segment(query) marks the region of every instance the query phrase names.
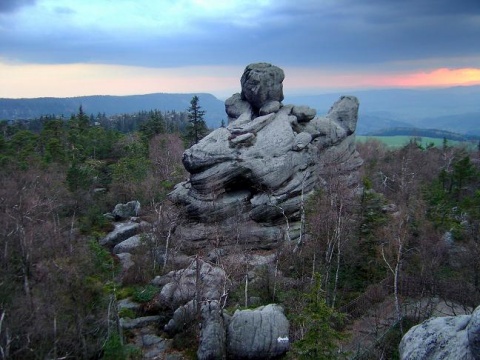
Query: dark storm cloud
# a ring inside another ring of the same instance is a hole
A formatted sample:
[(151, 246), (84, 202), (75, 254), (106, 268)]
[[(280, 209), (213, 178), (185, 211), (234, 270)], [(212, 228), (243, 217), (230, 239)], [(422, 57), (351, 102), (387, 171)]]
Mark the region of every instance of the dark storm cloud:
[(454, 2), (447, 0), (395, 0), (391, 1), (377, 0), (345, 0), (335, 2), (335, 6), (324, 7), (318, 2), (297, 10), (293, 6), (281, 9), (290, 13), (293, 26), (282, 34), (281, 42), (292, 45), (290, 55), (299, 57), (299, 55), (313, 63), (370, 63), (401, 60), (411, 60), (442, 57), (479, 56), (480, 48), (477, 44), (480, 31), (480, 2), (476, 0), (468, 0), (461, 2)]
[[(464, 0), (457, 2), (446, 0), (340, 0), (330, 3), (319, 1), (299, 1), (295, 3), (279, 0), (266, 12), (246, 26), (231, 21), (227, 18), (204, 20), (195, 24), (197, 30), (179, 35), (150, 32), (137, 32), (134, 28), (125, 33), (70, 25), (59, 31), (32, 33), (28, 36), (6, 29), (0, 33), (1, 53), (8, 57), (43, 63), (95, 62), (158, 67), (198, 65), (237, 65), (259, 60), (273, 62), (286, 66), (344, 64), (371, 64), (403, 60), (412, 61), (430, 58), (448, 58), (480, 55), (478, 43), (480, 6), (478, 0)], [(24, 5), (34, 1), (21, 1)], [(68, 13), (64, 7), (61, 13)]]
[(467, 15), (480, 14), (480, 3), (476, 0), (463, 0), (459, 1), (445, 0), (391, 0), (387, 1), (381, 0), (364, 0), (360, 2), (352, 0), (348, 0), (350, 6), (369, 7), (369, 10), (378, 9), (378, 13), (387, 12), (391, 14), (395, 13), (399, 15), (421, 16), (426, 15), (434, 16), (443, 15), (453, 16), (458, 15)]
[(29, 5), (35, 5), (36, 1), (37, 0), (0, 0), (0, 14), (3, 13), (12, 13), (19, 9), (20, 8)]

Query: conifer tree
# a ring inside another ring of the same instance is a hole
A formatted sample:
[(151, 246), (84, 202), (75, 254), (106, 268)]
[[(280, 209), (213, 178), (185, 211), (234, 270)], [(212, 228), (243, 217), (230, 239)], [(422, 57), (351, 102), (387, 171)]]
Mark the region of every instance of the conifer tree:
[(297, 355), (299, 359), (325, 360), (338, 359), (337, 346), (337, 341), (343, 338), (341, 332), (334, 328), (334, 323), (339, 323), (343, 321), (343, 316), (334, 309), (327, 305), (324, 292), (321, 287), (321, 277), (319, 273), (315, 273), (312, 286), (309, 292), (303, 295), (305, 303), (303, 311), (294, 319), (303, 329), (304, 334), (302, 338), (295, 342), (293, 352)]
[(207, 135), (208, 131), (204, 118), (205, 112), (199, 104), (199, 97), (195, 95), (190, 102), (190, 106), (187, 110), (188, 114), (188, 118), (189, 124), (187, 130), (186, 138), (188, 145), (197, 144), (203, 137)]

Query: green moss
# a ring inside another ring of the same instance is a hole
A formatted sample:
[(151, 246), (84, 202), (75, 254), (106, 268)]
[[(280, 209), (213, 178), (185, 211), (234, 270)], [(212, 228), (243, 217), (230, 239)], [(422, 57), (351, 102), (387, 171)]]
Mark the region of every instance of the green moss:
[(130, 318), (132, 319), (136, 317), (136, 314), (134, 310), (127, 308), (124, 308), (120, 309), (118, 314), (120, 318)]
[(117, 289), (117, 293), (116, 294), (117, 300), (120, 300), (125, 299), (132, 296), (135, 292), (135, 288), (128, 286), (124, 287), (121, 287)]

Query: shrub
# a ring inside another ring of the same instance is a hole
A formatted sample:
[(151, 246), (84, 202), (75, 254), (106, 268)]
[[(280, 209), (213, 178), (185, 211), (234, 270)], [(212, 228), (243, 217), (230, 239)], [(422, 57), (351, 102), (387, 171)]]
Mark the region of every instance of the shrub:
[(133, 301), (141, 303), (146, 303), (152, 300), (154, 297), (159, 291), (158, 287), (151, 285), (147, 285), (144, 287), (136, 287), (132, 296)]

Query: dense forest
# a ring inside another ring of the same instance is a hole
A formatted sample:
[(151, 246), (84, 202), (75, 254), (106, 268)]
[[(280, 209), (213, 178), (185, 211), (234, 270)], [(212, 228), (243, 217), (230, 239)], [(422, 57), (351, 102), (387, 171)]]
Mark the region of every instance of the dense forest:
[[(0, 123), (0, 222), (0, 359), (82, 358), (135, 359), (142, 356), (118, 330), (115, 302), (124, 297), (132, 296), (150, 301), (156, 291), (148, 284), (152, 277), (172, 269), (153, 265), (148, 250), (139, 266), (126, 278), (118, 281), (119, 261), (98, 242), (114, 226), (105, 215), (117, 204), (137, 199), (142, 205), (141, 217), (157, 226), (158, 242), (166, 242), (166, 229), (158, 214), (171, 206), (165, 195), (186, 175), (181, 162), (183, 150), (207, 134), (197, 98), (185, 113), (146, 112), (109, 118), (101, 114), (89, 116), (82, 109), (68, 120), (49, 116), (28, 123)], [(309, 199), (306, 213), (307, 239), (301, 249), (293, 253), (288, 242), (273, 251), (277, 259), (275, 268), (265, 267), (261, 280), (247, 289), (263, 303), (277, 302), (282, 304), (291, 323), (292, 350), (285, 357), (295, 359), (334, 359), (357, 352), (357, 358), (396, 358), (398, 341), (408, 327), (427, 318), (438, 300), (450, 308), (471, 311), (480, 301), (480, 155), (462, 147), (451, 147), (446, 139), (441, 147), (424, 148), (413, 140), (400, 149), (391, 149), (373, 139), (356, 146), (364, 162), (362, 169), (362, 188), (353, 199), (336, 178), (333, 166), (326, 186)], [(391, 313), (383, 316), (379, 311), (376, 329), (360, 329), (377, 332), (374, 341), (364, 342), (360, 353), (353, 346), (359, 332), (352, 325), (368, 311), (391, 304)], [(233, 284), (230, 290), (229, 307), (241, 306), (243, 294), (247, 292), (240, 271), (231, 269)], [(180, 351), (196, 345), (193, 335), (189, 341), (178, 342)], [(394, 322), (385, 328), (381, 327), (382, 320), (393, 316)], [(418, 307), (419, 299), (428, 305)]]

